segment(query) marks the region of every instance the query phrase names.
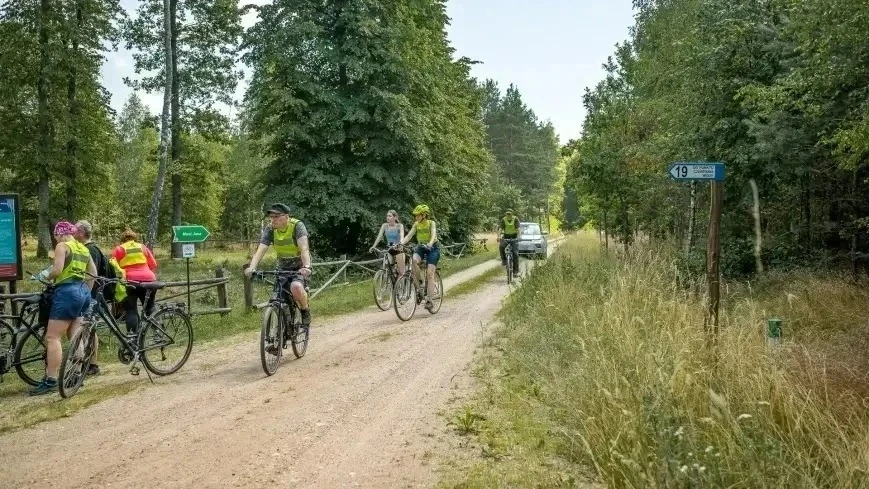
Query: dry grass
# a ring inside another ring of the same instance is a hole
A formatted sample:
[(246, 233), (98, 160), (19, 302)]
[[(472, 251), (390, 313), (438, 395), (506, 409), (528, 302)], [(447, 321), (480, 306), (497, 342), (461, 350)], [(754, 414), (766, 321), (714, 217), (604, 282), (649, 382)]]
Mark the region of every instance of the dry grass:
[[(863, 394), (853, 386), (867, 382), (853, 367), (847, 383), (828, 373), (830, 351), (840, 351), (835, 361), (858, 366), (866, 354), (835, 338), (848, 338), (865, 329), (869, 294), (841, 279), (798, 276), (768, 277), (763, 283), (730, 288), (722, 315), (722, 328), (717, 349), (709, 349), (703, 330), (703, 304), (675, 286), (674, 266), (665, 253), (646, 250), (613, 257), (600, 254), (595, 236), (581, 235), (567, 243), (513, 295), (503, 314), (505, 325), (478, 366), (483, 387), (478, 397), (462, 409), (473, 411), (477, 436), (468, 439), (480, 455), (457, 471), (448, 471), (445, 487), (572, 487), (591, 481), (618, 488), (759, 487), (869, 487), (869, 440)], [(770, 315), (782, 316), (789, 344), (770, 350), (762, 333)]]

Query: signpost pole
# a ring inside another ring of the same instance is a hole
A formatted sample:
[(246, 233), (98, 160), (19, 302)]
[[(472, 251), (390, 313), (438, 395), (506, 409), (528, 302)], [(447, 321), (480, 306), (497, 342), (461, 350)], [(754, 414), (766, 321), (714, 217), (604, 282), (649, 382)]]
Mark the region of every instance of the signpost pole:
[(707, 279), (709, 291), (708, 318), (707, 323), (711, 323), (713, 340), (716, 340), (719, 332), (720, 279), (720, 229), (723, 199), (723, 182), (717, 181), (711, 181), (711, 203), (707, 247)]
[(190, 280), (190, 257), (185, 258), (186, 264), (187, 289), (187, 312), (188, 314), (192, 313), (191, 291)]
[(704, 323), (704, 329), (708, 334), (711, 327), (713, 344), (717, 339), (719, 328), (720, 282), (720, 261), (721, 257), (720, 240), (720, 230), (723, 202), (723, 184), (725, 177), (725, 164), (718, 162), (677, 162), (670, 165), (668, 173), (671, 178), (678, 181), (698, 181), (710, 181), (711, 203), (707, 242), (707, 257), (706, 268), (709, 300), (707, 312)]

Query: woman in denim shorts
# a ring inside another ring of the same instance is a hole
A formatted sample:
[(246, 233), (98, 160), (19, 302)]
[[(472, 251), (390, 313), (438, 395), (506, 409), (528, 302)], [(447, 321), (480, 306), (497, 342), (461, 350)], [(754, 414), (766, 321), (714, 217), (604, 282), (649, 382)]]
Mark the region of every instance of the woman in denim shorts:
[(86, 274), (96, 275), (97, 271), (88, 249), (72, 237), (78, 231), (74, 225), (66, 221), (56, 223), (54, 234), (58, 243), (54, 252), (53, 266), (40, 274), (40, 278), (49, 280), (54, 279), (55, 285), (45, 339), (47, 352), (46, 365), (46, 374), (42, 381), (30, 390), (30, 395), (41, 395), (57, 390), (58, 372), (62, 358), (62, 349), (61, 338), (64, 333), (69, 337), (73, 336), (81, 324), (82, 317), (90, 304), (90, 291), (94, 280)]

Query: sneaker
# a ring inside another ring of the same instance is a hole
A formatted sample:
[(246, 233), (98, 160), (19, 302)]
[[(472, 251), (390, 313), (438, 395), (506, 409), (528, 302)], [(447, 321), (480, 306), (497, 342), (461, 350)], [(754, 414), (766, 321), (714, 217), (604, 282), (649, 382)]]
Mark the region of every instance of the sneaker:
[(305, 309), (301, 310), (301, 324), (304, 326), (309, 326), (311, 323), (311, 314), (310, 309)]
[(28, 392), (30, 396), (35, 396), (47, 394), (51, 392), (56, 391), (58, 386), (57, 380), (45, 377), (35, 386), (31, 388)]
[(427, 300), (429, 301), (426, 301), (425, 308), (427, 311), (432, 312), (434, 308), (434, 305), (431, 300)]
[(98, 365), (94, 364), (90, 364), (87, 370), (87, 375), (90, 376), (95, 376), (100, 375), (101, 371)]

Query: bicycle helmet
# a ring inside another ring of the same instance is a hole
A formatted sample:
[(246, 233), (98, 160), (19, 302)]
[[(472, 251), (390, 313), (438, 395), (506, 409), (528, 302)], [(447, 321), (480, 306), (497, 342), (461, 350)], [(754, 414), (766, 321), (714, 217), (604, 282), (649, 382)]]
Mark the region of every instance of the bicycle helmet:
[(421, 214), (430, 214), (431, 212), (429, 206), (425, 204), (418, 204), (414, 209), (412, 213), (415, 216)]

